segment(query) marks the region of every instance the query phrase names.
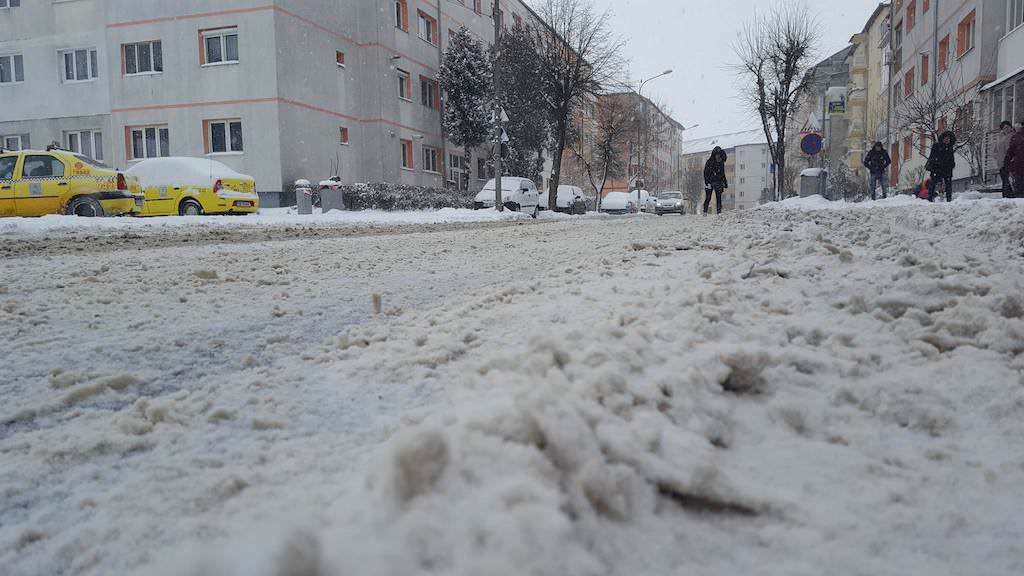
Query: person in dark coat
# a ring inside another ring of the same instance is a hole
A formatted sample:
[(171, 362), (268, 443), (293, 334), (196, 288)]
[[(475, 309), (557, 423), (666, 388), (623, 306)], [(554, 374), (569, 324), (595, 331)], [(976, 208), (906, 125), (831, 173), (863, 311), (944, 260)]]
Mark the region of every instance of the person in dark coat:
[(993, 156), (999, 167), (999, 172), (1002, 183), (1002, 188), (1004, 195), (1013, 192), (1008, 166), (1006, 160), (1010, 143), (1016, 132), (1013, 128), (1012, 123), (1008, 121), (1002, 121), (1000, 125), (1000, 130), (995, 136), (995, 141), (993, 147)]
[(1014, 135), (1010, 141), (1006, 157), (1006, 167), (1013, 181), (1014, 189), (1014, 196), (1019, 198), (1024, 196), (1024, 123), (1021, 123), (1020, 129)]
[(929, 158), (926, 165), (926, 169), (930, 174), (931, 185), (929, 189), (929, 201), (933, 202), (938, 194), (936, 189), (940, 183), (944, 186), (946, 201), (952, 202), (952, 177), (956, 164), (955, 159), (956, 143), (957, 139), (953, 132), (947, 131), (940, 136), (938, 142), (933, 144)]
[(876, 188), (881, 186), (882, 194), (882, 198), (887, 198), (888, 182), (887, 171), (892, 162), (890, 157), (884, 146), (881, 142), (876, 142), (868, 153), (864, 159), (864, 164), (868, 169), (870, 173), (870, 188), (872, 200), (876, 200)]
[(704, 172), (704, 176), (706, 197), (703, 208), (704, 215), (708, 213), (713, 192), (716, 199), (717, 214), (721, 214), (722, 210), (722, 195), (724, 190), (728, 188), (728, 183), (725, 170), (727, 155), (721, 147), (715, 147), (705, 165)]

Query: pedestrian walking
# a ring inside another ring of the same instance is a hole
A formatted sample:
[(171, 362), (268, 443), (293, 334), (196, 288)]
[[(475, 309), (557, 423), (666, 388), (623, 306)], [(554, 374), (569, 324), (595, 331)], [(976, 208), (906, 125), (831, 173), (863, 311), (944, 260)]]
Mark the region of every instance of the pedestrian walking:
[(876, 188), (880, 186), (882, 190), (882, 199), (887, 198), (888, 180), (887, 171), (892, 162), (890, 157), (884, 146), (881, 142), (876, 142), (863, 160), (864, 165), (869, 169), (870, 175), (870, 188), (872, 200), (876, 200)]
[(1000, 130), (996, 135), (995, 142), (993, 148), (993, 155), (999, 167), (999, 172), (1002, 184), (1002, 189), (1004, 196), (1013, 191), (1007, 160), (1007, 154), (1009, 150), (1010, 143), (1015, 133), (1011, 122), (1007, 121), (1003, 121), (1000, 126)]
[(722, 195), (724, 190), (728, 188), (728, 183), (725, 171), (725, 167), (727, 160), (727, 155), (721, 147), (715, 147), (705, 165), (704, 171), (705, 191), (706, 196), (703, 207), (703, 214), (708, 215), (712, 194), (716, 196), (716, 213), (721, 215), (722, 209)]
[(947, 202), (952, 202), (952, 176), (956, 165), (955, 158), (955, 146), (957, 139), (953, 132), (947, 131), (941, 135), (937, 142), (933, 144), (929, 158), (926, 164), (926, 169), (930, 174), (929, 202), (933, 202), (938, 194), (936, 190), (939, 184), (943, 185)]
[(1013, 196), (1019, 198), (1024, 197), (1024, 122), (1022, 122), (1020, 128), (1010, 140), (1006, 157), (1006, 163), (1009, 174), (1013, 181)]

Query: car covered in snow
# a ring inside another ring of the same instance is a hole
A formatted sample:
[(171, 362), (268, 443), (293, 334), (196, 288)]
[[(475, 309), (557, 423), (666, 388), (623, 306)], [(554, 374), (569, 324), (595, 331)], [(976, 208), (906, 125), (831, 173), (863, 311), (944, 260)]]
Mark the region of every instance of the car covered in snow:
[(145, 205), (141, 215), (148, 216), (222, 214), (244, 214), (258, 212), (259, 204), (255, 181), (252, 177), (239, 173), (220, 162), (206, 158), (174, 157), (144, 159), (128, 169), (128, 174), (139, 179), (145, 195)]
[[(580, 215), (586, 213), (587, 209), (587, 201), (582, 189), (576, 186), (568, 185), (559, 185), (555, 211), (565, 213)], [(540, 199), (540, 210), (547, 210), (550, 205), (550, 190), (541, 193)]]
[[(540, 209), (540, 195), (535, 183), (531, 179), (511, 176), (502, 177), (502, 204), (510, 210), (526, 213), (536, 217)], [(496, 201), (496, 179), (490, 179), (476, 196), (474, 200), (474, 210), (494, 208)]]
[(40, 216), (52, 214), (63, 214), (91, 217), (127, 215), (143, 209), (143, 198), (137, 180), (96, 160), (83, 155), (52, 147), (45, 150), (0, 151), (0, 216)]
[(677, 214), (681, 215), (685, 214), (684, 204), (684, 200), (682, 192), (676, 191), (663, 192), (657, 195), (656, 206), (656, 214), (660, 216), (666, 214)]
[(630, 194), (623, 192), (612, 192), (607, 194), (601, 202), (600, 211), (603, 213), (618, 215), (625, 214), (634, 214), (638, 211), (635, 195), (631, 196)]

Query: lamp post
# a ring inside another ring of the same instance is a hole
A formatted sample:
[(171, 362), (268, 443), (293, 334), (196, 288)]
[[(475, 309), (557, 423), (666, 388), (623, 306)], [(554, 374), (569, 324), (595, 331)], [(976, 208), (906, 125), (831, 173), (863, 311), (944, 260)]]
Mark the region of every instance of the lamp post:
[[(642, 159), (641, 136), (641, 125), (638, 121), (637, 126), (637, 132), (636, 145), (638, 161), (637, 162), (636, 187), (638, 198), (637, 208), (642, 210), (641, 203), (641, 197), (640, 178), (642, 171)], [(643, 116), (643, 125), (646, 129), (647, 118), (644, 101), (642, 95), (642, 90), (647, 83), (659, 78), (672, 74), (673, 70), (669, 69), (660, 74), (647, 79), (640, 82), (637, 93), (641, 112)]]

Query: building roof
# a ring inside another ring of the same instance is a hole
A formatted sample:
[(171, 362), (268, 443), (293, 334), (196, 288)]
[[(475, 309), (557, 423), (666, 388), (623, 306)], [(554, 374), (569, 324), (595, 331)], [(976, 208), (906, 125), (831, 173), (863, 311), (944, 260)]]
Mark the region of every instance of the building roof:
[(762, 129), (751, 130), (720, 135), (701, 139), (686, 141), (682, 142), (682, 150), (684, 155), (702, 153), (711, 151), (716, 147), (720, 147), (725, 150), (729, 150), (740, 146), (753, 145), (767, 145), (767, 140)]

